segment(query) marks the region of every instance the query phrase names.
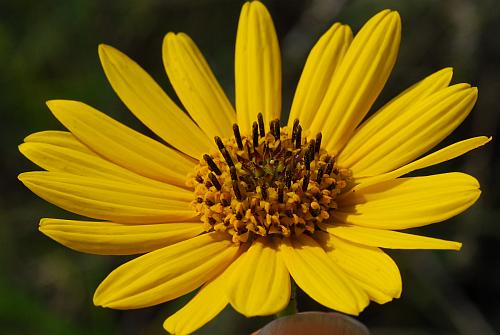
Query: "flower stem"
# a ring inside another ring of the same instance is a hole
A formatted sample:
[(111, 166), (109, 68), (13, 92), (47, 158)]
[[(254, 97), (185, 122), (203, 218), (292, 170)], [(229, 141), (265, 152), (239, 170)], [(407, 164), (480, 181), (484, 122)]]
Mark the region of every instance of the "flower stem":
[(284, 317), (284, 316), (296, 314), (298, 312), (297, 307), (296, 291), (297, 291), (295, 282), (292, 279), (291, 284), (291, 291), (290, 300), (288, 304), (283, 310), (276, 314), (276, 318)]

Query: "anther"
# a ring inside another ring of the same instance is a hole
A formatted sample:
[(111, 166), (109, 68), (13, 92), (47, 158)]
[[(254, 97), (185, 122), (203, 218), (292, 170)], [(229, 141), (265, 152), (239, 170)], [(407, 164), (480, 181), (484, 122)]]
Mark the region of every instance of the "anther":
[(304, 154), (304, 162), (305, 168), (308, 172), (310, 169), (311, 157), (309, 147), (308, 147)]
[(198, 174), (195, 178), (196, 181), (201, 184), (202, 183), (204, 182), (203, 178), (199, 175)]
[(319, 167), (319, 168), (317, 172), (316, 182), (319, 184), (321, 183), (323, 176), (323, 174), (324, 166), (323, 166)]
[(288, 189), (289, 188), (291, 187), (292, 177), (292, 171), (288, 167), (285, 171), (285, 185)]
[(273, 128), (272, 126), (271, 131), (276, 140), (279, 140), (280, 138), (280, 130), (279, 119), (275, 119), (272, 124), (273, 124)]
[(265, 131), (263, 117), (262, 113), (258, 113), (257, 117), (258, 121), (258, 124), (260, 133), (260, 137), (264, 137), (265, 135)]
[(237, 144), (239, 150), (243, 150), (243, 144), (239, 128), (237, 124), (235, 124), (237, 123), (233, 124), (233, 131)]
[(257, 148), (259, 144), (259, 139), (258, 141), (259, 135), (258, 126), (257, 122), (254, 121), (252, 125), (253, 139), (253, 144), (254, 148)]
[(236, 172), (236, 168), (233, 166), (231, 166), (230, 169), (230, 175), (232, 180), (234, 181), (238, 181), (237, 173)]
[(221, 185), (218, 180), (216, 176), (211, 171), (208, 176), (209, 176), (210, 180), (215, 188), (219, 191), (221, 190)]
[(220, 176), (222, 173), (218, 167), (213, 160), (212, 157), (207, 154), (204, 154), (203, 157), (211, 171), (213, 171), (215, 174)]
[(219, 136), (215, 136), (214, 138), (215, 142), (217, 145), (220, 151), (221, 151), (226, 148), (225, 147), (220, 137)]
[(298, 127), (297, 125), (297, 130), (295, 138), (295, 148), (297, 149), (301, 147), (301, 140), (302, 128), (299, 123)]
[(307, 171), (304, 177), (303, 176), (302, 186), (302, 190), (303, 192), (307, 191), (308, 185), (309, 185), (310, 175), (310, 171)]
[(317, 134), (316, 138), (315, 149), (315, 153), (318, 154), (319, 154), (320, 149), (321, 145), (322, 138), (322, 134), (321, 132)]
[(315, 141), (313, 138), (310, 142), (307, 150), (310, 160), (313, 161), (315, 157)]
[(221, 149), (221, 152), (223, 156), (226, 161), (226, 162), (229, 167), (234, 166), (234, 163), (231, 157), (231, 156), (225, 147)]
[(232, 185), (233, 191), (237, 200), (240, 201), (242, 200), (242, 197), (241, 192), (238, 185), (238, 182), (233, 180), (232, 183)]
[(262, 199), (267, 200), (268, 195), (267, 190), (268, 187), (267, 184), (263, 184), (260, 188), (261, 189), (261, 193)]
[(205, 204), (209, 206), (213, 206), (214, 204), (214, 202), (212, 200), (208, 199), (206, 199), (205, 202)]
[(292, 134), (291, 138), (293, 143), (293, 140), (294, 142), (296, 136), (297, 130), (297, 128), (299, 124), (299, 120), (297, 119), (295, 119), (293, 123)]
[(333, 169), (334, 162), (334, 158), (332, 156), (329, 161), (326, 168), (324, 173), (328, 175), (330, 175)]
[(278, 188), (278, 201), (279, 203), (283, 203), (284, 201), (284, 189), (283, 185), (279, 185)]

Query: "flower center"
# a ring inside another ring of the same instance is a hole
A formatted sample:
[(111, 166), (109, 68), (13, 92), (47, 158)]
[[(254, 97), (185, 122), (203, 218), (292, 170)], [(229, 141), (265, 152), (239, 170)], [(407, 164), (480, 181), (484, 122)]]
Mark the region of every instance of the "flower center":
[(318, 133), (314, 139), (308, 139), (297, 119), (292, 128), (286, 127), (281, 128), (277, 119), (270, 122), (270, 130), (266, 132), (262, 115), (259, 113), (257, 122), (253, 122), (251, 135), (241, 136), (238, 125), (233, 124), (234, 138), (222, 139), (216, 135), (215, 140), (219, 151), (210, 155), (206, 154), (195, 168), (195, 172), (188, 177), (187, 185), (194, 188), (195, 198), (191, 204), (204, 223), (206, 232), (221, 231), (231, 235), (233, 242), (238, 243), (250, 241), (259, 236), (282, 236), (287, 237), (304, 233), (311, 234), (318, 229), (318, 223), (328, 220), (337, 206), (335, 198), (351, 181), (350, 170), (337, 168), (334, 156), (328, 154), (321, 146), (322, 134)]

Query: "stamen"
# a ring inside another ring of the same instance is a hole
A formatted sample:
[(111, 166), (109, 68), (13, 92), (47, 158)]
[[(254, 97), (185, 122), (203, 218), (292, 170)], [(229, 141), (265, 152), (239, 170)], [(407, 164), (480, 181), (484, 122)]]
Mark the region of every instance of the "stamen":
[(322, 133), (320, 133), (322, 132), (318, 133), (316, 137), (315, 152), (316, 154), (320, 154), (319, 153), (321, 145), (322, 137)]
[(265, 131), (263, 117), (262, 113), (258, 113), (257, 117), (258, 121), (259, 129), (260, 133), (260, 137), (264, 137), (265, 135)]
[(220, 150), (226, 162), (229, 167), (234, 166), (234, 163), (229, 153), (226, 148), (224, 148)]
[(220, 151), (222, 151), (225, 147), (220, 137), (219, 136), (215, 136), (214, 139)]
[(237, 124), (235, 124), (237, 123), (233, 124), (233, 131), (237, 144), (239, 150), (243, 150), (243, 144), (239, 128)]
[(260, 188), (261, 189), (261, 193), (262, 199), (267, 200), (268, 195), (267, 188), (268, 188), (267, 184), (263, 184)]
[(309, 146), (304, 154), (304, 162), (305, 168), (308, 172), (310, 169), (311, 157), (309, 148)]
[(257, 148), (259, 143), (258, 137), (259, 138), (258, 130), (258, 126), (257, 122), (254, 121), (252, 125), (253, 140), (253, 144), (254, 148)]
[(325, 174), (330, 175), (333, 169), (334, 162), (334, 158), (332, 156), (329, 161), (325, 170)]
[(297, 128), (299, 124), (299, 120), (297, 119), (295, 119), (293, 123), (292, 133), (292, 137), (291, 135), (292, 142), (294, 142), (296, 137), (297, 132)]
[(323, 176), (323, 174), (324, 166), (320, 166), (317, 172), (316, 182), (319, 184), (321, 183)]
[(219, 191), (220, 191), (222, 187), (214, 173), (210, 172), (209, 175), (209, 177), (213, 185)]
[(241, 202), (242, 198), (241, 192), (238, 185), (238, 182), (233, 180), (232, 182), (232, 186), (235, 196), (239, 202), (240, 200)]
[(222, 173), (218, 167), (213, 160), (212, 157), (207, 154), (204, 154), (203, 157), (211, 171), (213, 171), (215, 174), (220, 176)]
[(284, 189), (283, 185), (279, 185), (278, 190), (278, 201), (279, 203), (283, 203), (284, 201)]
[(280, 138), (280, 132), (279, 119), (275, 119), (272, 124), (273, 124), (272, 128), (271, 129), (271, 133), (272, 131), (274, 138), (275, 136), (275, 140), (279, 140)]
[(236, 172), (236, 168), (233, 166), (231, 167), (230, 168), (230, 174), (232, 181), (238, 181), (238, 177)]
[(299, 125), (297, 127), (297, 131), (295, 139), (295, 148), (298, 149), (301, 147), (301, 140), (302, 128), (299, 123)]
[(285, 186), (289, 189), (291, 187), (292, 177), (292, 172), (288, 167), (285, 171)]
[(310, 176), (310, 171), (307, 171), (304, 177), (303, 178), (302, 187), (302, 191), (305, 192), (306, 192), (309, 184)]

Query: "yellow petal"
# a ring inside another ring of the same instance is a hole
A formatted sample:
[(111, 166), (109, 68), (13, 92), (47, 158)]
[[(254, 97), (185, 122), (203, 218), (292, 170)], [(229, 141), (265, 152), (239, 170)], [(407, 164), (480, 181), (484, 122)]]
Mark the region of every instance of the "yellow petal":
[(311, 238), (304, 235), (302, 235), (296, 239), (284, 239), (280, 246), (280, 252), (287, 267), (291, 275), (299, 287), (312, 298), (326, 307), (349, 314), (357, 315), (368, 305), (369, 301), (365, 292), (352, 282), (342, 269), (330, 259), (321, 246)]
[(379, 248), (366, 246), (349, 242), (326, 233), (317, 232), (317, 236), (323, 245), (328, 256), (346, 272), (349, 276), (370, 287), (372, 291), (377, 291), (380, 293), (373, 296), (388, 296), (392, 298), (399, 298), (402, 290), (402, 285), (401, 276), (398, 267), (392, 259)]
[(47, 102), (47, 104), (58, 120), (75, 135), (78, 139), (100, 155), (114, 163), (144, 176), (180, 186), (185, 186), (186, 174), (193, 170), (193, 161), (160, 143), (131, 129), (89, 106), (80, 102), (74, 101), (55, 100)]
[(346, 143), (353, 131), (367, 113), (385, 84), (395, 62), (400, 42), (401, 23), (398, 13), (385, 10), (371, 18), (362, 28), (354, 38), (341, 63), (333, 75), (330, 86), (317, 113), (311, 126), (312, 134), (322, 132), (327, 150), (334, 153), (338, 153)]
[(234, 269), (226, 290), (231, 305), (240, 313), (248, 317), (269, 315), (278, 313), (286, 307), (290, 298), (290, 278), (287, 270), (275, 247), (265, 239), (260, 239), (253, 242), (250, 248), (244, 253), (239, 258), (232, 266)]
[(452, 132), (465, 118), (469, 113), (474, 105), (477, 98), (477, 88), (471, 88), (468, 84), (457, 84), (444, 89), (405, 109), (396, 117), (380, 126), (380, 130), (375, 134), (360, 148), (362, 157), (360, 160), (348, 166), (357, 177), (372, 176), (390, 171), (410, 162), (432, 148)]
[(89, 148), (77, 139), (74, 135), (69, 132), (65, 131), (42, 131), (40, 132), (34, 133), (27, 136), (24, 140), (24, 142), (29, 143), (42, 143), (51, 144), (59, 147), (71, 149), (79, 151), (84, 153), (91, 154), (95, 154)]
[(177, 34), (169, 33), (165, 37), (163, 43), (163, 60), (165, 68), (171, 83), (179, 98), (192, 117), (209, 138), (216, 136), (228, 137), (232, 136), (232, 125), (236, 120), (236, 116), (234, 110), (202, 54), (190, 37), (182, 33)]
[(244, 4), (242, 8), (238, 25), (235, 52), (235, 87), (237, 118), (240, 127), (243, 133), (250, 131), (252, 122), (256, 119), (257, 113), (262, 113), (266, 123), (280, 117), (281, 111), (281, 63), (279, 46), (274, 26), (270, 15), (264, 5), (258, 1), (251, 1)]
[(352, 32), (349, 26), (335, 23), (317, 42), (309, 54), (297, 87), (289, 116), (288, 125), (291, 127), (295, 119), (299, 119), (302, 127), (305, 129), (309, 129), (314, 116), (320, 105), (331, 82), (332, 77), (345, 54), (352, 40)]
[(409, 88), (385, 105), (359, 127), (354, 133), (352, 137), (337, 157), (337, 161), (340, 166), (350, 167), (356, 162), (362, 159), (368, 152), (367, 146), (370, 146), (372, 139), (378, 132), (382, 131), (386, 125), (391, 122), (406, 110), (416, 103), (421, 101), (425, 98), (447, 87), (452, 77), (453, 72), (451, 68), (446, 68), (432, 74)]
[(94, 305), (118, 309), (130, 309), (147, 307), (162, 303), (176, 298), (192, 291), (225, 269), (233, 259), (238, 250), (238, 246), (217, 233), (206, 234), (160, 249), (139, 257), (122, 265), (113, 271), (98, 287), (94, 296)]
[(176, 335), (191, 334), (211, 320), (226, 307), (229, 302), (226, 296), (225, 291), (232, 266), (229, 266), (223, 273), (206, 283), (190, 301), (182, 308), (166, 320), (163, 325), (166, 330), (171, 333)]
[[(19, 148), (20, 152), (33, 162), (44, 169), (53, 172), (61, 172), (83, 176), (101, 178), (129, 183), (148, 184), (155, 187), (165, 189), (177, 189), (176, 187), (142, 176), (108, 161), (102, 158), (82, 145), (81, 149), (76, 147), (72, 148), (40, 142), (28, 142), (20, 145)], [(67, 143), (60, 143), (63, 145), (69, 144)]]
[(196, 124), (174, 103), (154, 80), (135, 62), (115, 48), (100, 44), (99, 49), (99, 56), (109, 82), (122, 101), (138, 119), (165, 141), (181, 151), (198, 160), (203, 154), (212, 149), (212, 143)]
[(195, 217), (194, 211), (190, 208), (189, 202), (192, 198), (192, 192), (181, 189), (173, 190), (158, 189), (150, 186), (126, 183), (97, 178), (93, 178), (55, 172), (26, 172), (17, 177), (33, 192), (45, 200), (74, 213), (101, 220), (108, 220), (123, 223), (148, 223), (181, 222)]
[(144, 253), (158, 249), (193, 237), (204, 231), (203, 224), (199, 223), (173, 223), (141, 225), (124, 224), (109, 222), (101, 222), (66, 220), (55, 219), (41, 219), (39, 230), (46, 235), (65, 246), (78, 251), (95, 254), (108, 255), (126, 255)]
[(179, 335), (190, 334), (197, 330), (213, 319), (218, 314), (227, 306), (228, 301), (225, 295), (220, 295), (224, 288), (224, 284), (220, 280), (216, 283), (214, 283), (217, 279), (202, 287), (195, 297), (181, 309), (171, 316), (164, 322), (163, 326), (169, 333)]
[(335, 221), (376, 228), (389, 229), (403, 229), (421, 226), (445, 220), (462, 212), (472, 205), (480, 196), (479, 184), (474, 177), (462, 173), (447, 173), (421, 177), (400, 178), (380, 183), (355, 191), (349, 192), (338, 198), (339, 209), (332, 214)]
[(327, 232), (331, 234), (352, 242), (369, 246), (393, 249), (437, 249), (460, 250), (462, 243), (421, 236), (387, 230), (370, 228), (351, 225), (326, 225), (321, 225)]
[(355, 179), (358, 184), (352, 189), (356, 190), (385, 181), (397, 178), (413, 171), (441, 163), (452, 159), (462, 155), (487, 143), (492, 139), (491, 137), (479, 136), (455, 143), (410, 163), (390, 172), (372, 177), (359, 178)]

